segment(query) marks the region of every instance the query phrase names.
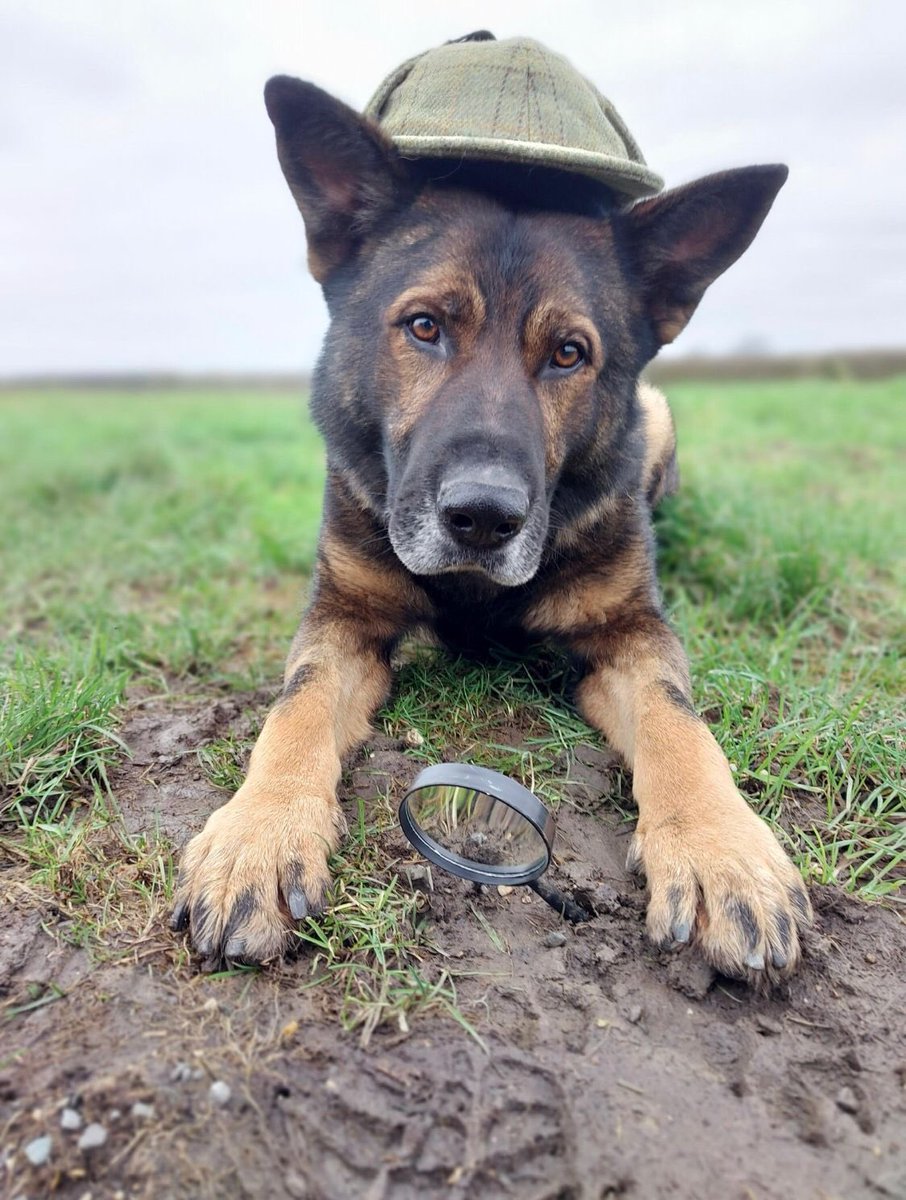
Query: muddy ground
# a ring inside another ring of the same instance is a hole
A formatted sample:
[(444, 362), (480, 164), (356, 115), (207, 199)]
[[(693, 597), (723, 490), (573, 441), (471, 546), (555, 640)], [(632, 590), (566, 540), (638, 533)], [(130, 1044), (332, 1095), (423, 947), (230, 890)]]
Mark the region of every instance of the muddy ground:
[[(1, 870), (0, 997), (12, 1015), (0, 1027), (0, 1191), (7, 1197), (258, 1197), (318, 1200), (453, 1197), (602, 1200), (610, 1197), (835, 1200), (906, 1196), (906, 929), (900, 912), (857, 903), (831, 888), (814, 890), (817, 919), (800, 975), (780, 994), (765, 998), (716, 976), (692, 955), (656, 953), (644, 938), (644, 892), (623, 868), (628, 833), (601, 801), (612, 790), (612, 763), (590, 746), (567, 765), (583, 811), (561, 808), (553, 882), (595, 906), (595, 920), (572, 928), (528, 891), (481, 891), (435, 872), (425, 903), (436, 949), (457, 972), (459, 1003), (484, 1044), (445, 1015), (414, 1018), (408, 1032), (384, 1025), (363, 1048), (359, 1035), (343, 1033), (323, 989), (303, 990), (311, 969), (307, 958), (258, 975), (214, 977), (197, 973), (177, 939), (139, 907), (111, 924), (111, 947), (100, 960), (78, 948), (77, 918), (42, 899), (14, 856)], [(193, 704), (156, 701), (136, 706), (124, 731), (135, 757), (113, 775), (114, 792), (129, 831), (156, 827), (181, 842), (225, 796), (206, 781), (195, 756), (197, 746), (231, 731), (248, 734), (248, 704), (264, 706), (263, 696)], [(394, 796), (419, 767), (399, 746), (379, 738), (348, 771), (345, 803), (390, 787)], [(398, 831), (385, 835), (385, 853), (402, 867), (416, 861)], [(33, 1167), (24, 1150), (33, 1143), (50, 1135), (47, 1162)], [(93, 1122), (104, 1127), (104, 1145), (79, 1150), (79, 1140)]]

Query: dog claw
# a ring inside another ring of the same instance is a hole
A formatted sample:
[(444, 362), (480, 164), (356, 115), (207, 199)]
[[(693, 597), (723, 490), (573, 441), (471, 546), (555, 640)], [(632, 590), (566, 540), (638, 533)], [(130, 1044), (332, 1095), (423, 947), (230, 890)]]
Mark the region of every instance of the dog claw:
[(322, 915), (326, 909), (327, 905), (327, 888), (322, 886), (315, 899), (308, 901), (308, 916), (313, 918)]
[(744, 965), (750, 969), (758, 971), (763, 970), (765, 966), (765, 959), (763, 954), (752, 952), (745, 957), (744, 961)]
[(309, 907), (308, 902), (303, 892), (297, 888), (292, 888), (287, 896), (287, 903), (290, 913), (294, 920), (301, 920), (305, 918), (309, 915)]
[(688, 920), (674, 924), (671, 931), (674, 943), (679, 944), (686, 944), (690, 940), (692, 924)]
[(179, 901), (171, 912), (169, 923), (171, 929), (175, 932), (180, 932), (186, 929), (189, 921), (189, 906), (187, 901)]

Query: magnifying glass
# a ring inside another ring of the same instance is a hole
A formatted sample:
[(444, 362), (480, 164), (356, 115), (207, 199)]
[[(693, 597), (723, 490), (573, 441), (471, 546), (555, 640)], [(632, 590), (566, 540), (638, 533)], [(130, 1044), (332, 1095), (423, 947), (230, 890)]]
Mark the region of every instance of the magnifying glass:
[(470, 881), (490, 886), (527, 886), (574, 924), (589, 919), (592, 914), (539, 880), (550, 865), (556, 829), (552, 815), (532, 792), (503, 774), (470, 764), (453, 763), (428, 766), (419, 774), (403, 798), (399, 811), (400, 826), (411, 844), (433, 864)]

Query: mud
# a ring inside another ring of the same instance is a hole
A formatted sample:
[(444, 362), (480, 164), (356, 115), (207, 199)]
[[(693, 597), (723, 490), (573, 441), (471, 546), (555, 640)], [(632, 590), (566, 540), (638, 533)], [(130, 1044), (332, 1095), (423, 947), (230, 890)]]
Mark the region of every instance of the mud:
[[(0, 936), (0, 985), (7, 1018), (0, 1028), (0, 1192), (9, 1197), (266, 1197), (314, 1200), (455, 1197), (598, 1200), (614, 1197), (775, 1200), (906, 1196), (906, 927), (898, 910), (860, 904), (830, 888), (813, 889), (817, 918), (800, 973), (779, 995), (760, 996), (715, 975), (689, 951), (677, 956), (655, 952), (644, 937), (644, 893), (622, 867), (630, 827), (619, 823), (604, 800), (614, 788), (612, 759), (590, 746), (567, 765), (580, 805), (561, 808), (553, 884), (596, 911), (589, 923), (570, 927), (528, 890), (486, 891), (434, 872), (420, 880), (436, 953), (457, 972), (458, 999), (477, 1036), (441, 1015), (377, 1029), (367, 1046), (340, 1028), (322, 989), (305, 989), (311, 964), (304, 958), (263, 973), (215, 976), (197, 974), (154, 905), (124, 910), (107, 955), (89, 955), (79, 946), (77, 908), (49, 904), (11, 856), (0, 871), (5, 916)], [(124, 730), (135, 757), (111, 780), (126, 829), (186, 837), (225, 796), (207, 782), (194, 754), (198, 745), (228, 732), (246, 738), (260, 715), (262, 696), (195, 702), (142, 701)], [(344, 802), (398, 793), (420, 766), (396, 744), (378, 738), (347, 773)], [(60, 1129), (60, 1110), (67, 1105), (108, 1132), (103, 1147), (80, 1152), (77, 1132)], [(33, 1168), (23, 1149), (44, 1133), (53, 1137), (49, 1161)], [(388, 860), (417, 863), (397, 830), (384, 837)], [(228, 1083), (231, 1099), (221, 1107), (210, 1095), (214, 1080)], [(101, 841), (113, 870), (116, 843)]]

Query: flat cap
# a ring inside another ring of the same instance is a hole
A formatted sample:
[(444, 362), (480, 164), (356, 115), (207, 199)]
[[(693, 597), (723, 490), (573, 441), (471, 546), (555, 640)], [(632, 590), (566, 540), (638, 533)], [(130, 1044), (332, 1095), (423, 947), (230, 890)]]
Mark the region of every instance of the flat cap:
[(563, 57), (528, 37), (498, 40), (484, 31), (427, 51), (405, 62), (385, 79), (365, 109), (365, 114), (378, 123), (405, 158), (437, 157), (487, 161), (507, 161), (558, 168), (590, 177), (631, 198), (653, 195), (663, 188), (663, 180), (646, 165), (642, 152), (613, 105)]

